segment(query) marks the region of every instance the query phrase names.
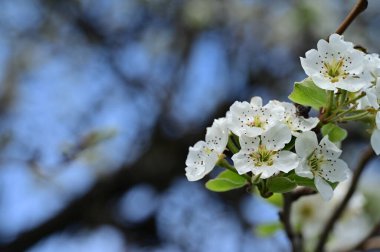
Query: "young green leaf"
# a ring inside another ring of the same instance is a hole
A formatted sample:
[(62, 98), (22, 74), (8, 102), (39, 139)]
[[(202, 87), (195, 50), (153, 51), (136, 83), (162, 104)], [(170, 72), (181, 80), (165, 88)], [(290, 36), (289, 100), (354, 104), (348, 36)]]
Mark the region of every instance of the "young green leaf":
[(292, 176), (292, 180), (293, 178), (295, 182), (298, 186), (303, 186), (310, 187), (314, 189), (316, 189), (315, 186), (314, 179), (307, 178), (305, 177), (301, 177), (295, 174)]
[(273, 223), (263, 224), (256, 226), (255, 230), (255, 234), (260, 237), (266, 237), (274, 235), (275, 233), (283, 228), (283, 225), (279, 222), (275, 222)]
[(216, 177), (219, 178), (227, 179), (236, 184), (244, 184), (246, 183), (246, 179), (242, 176), (236, 173), (229, 170), (226, 170), (222, 172)]
[(297, 185), (294, 181), (288, 178), (284, 177), (272, 177), (267, 180), (267, 187), (270, 192), (279, 193), (283, 193), (288, 192), (294, 189)]
[(228, 191), (239, 188), (243, 187), (245, 184), (246, 183), (238, 184), (237, 184), (228, 179), (220, 178), (217, 178), (209, 180), (205, 185), (205, 187), (211, 191), (218, 192), (223, 192)]
[(310, 106), (318, 111), (320, 107), (325, 107), (327, 103), (327, 95), (326, 91), (316, 86), (311, 79), (306, 79), (301, 82), (296, 82), (294, 86), (294, 88), (291, 94), (290, 94), (288, 98), (292, 101), (299, 104), (306, 106)]
[(215, 178), (210, 180), (205, 184), (206, 188), (212, 191), (219, 192), (223, 192), (243, 187), (247, 183), (246, 179), (242, 176), (229, 170), (226, 170), (222, 172)]
[(323, 135), (324, 136), (328, 135), (329, 140), (333, 142), (339, 142), (344, 140), (347, 136), (347, 131), (344, 129), (333, 123), (328, 123), (321, 128), (321, 131)]

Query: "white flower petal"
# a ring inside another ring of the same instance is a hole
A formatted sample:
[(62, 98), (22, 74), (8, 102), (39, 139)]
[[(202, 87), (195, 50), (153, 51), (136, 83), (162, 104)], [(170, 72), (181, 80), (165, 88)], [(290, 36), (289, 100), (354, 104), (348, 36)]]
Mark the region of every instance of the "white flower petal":
[(376, 130), (374, 130), (373, 134), (372, 132), (371, 141), (371, 145), (376, 154), (379, 155), (380, 153), (380, 130), (378, 129)]
[(310, 167), (308, 165), (308, 161), (306, 157), (300, 161), (298, 166), (296, 167), (295, 171), (298, 176), (309, 178), (313, 178), (314, 176), (312, 172), (310, 171)]
[(286, 173), (287, 173), (292, 170), (293, 170), (298, 166), (299, 162), (297, 155), (295, 153), (288, 151), (280, 151), (278, 154), (278, 158), (275, 159), (274, 162), (273, 166), (277, 169)]
[(244, 133), (240, 135), (243, 136), (243, 135), (245, 136), (252, 137), (256, 137), (260, 135), (264, 132), (264, 129), (257, 127), (246, 127), (248, 126), (244, 127)]
[(317, 68), (316, 66), (321, 66), (321, 63), (319, 58), (319, 54), (317, 50), (313, 49), (310, 50), (305, 53), (305, 58), (300, 57), (301, 65), (305, 71), (305, 73), (309, 76), (319, 73), (319, 70), (318, 70), (320, 67)]
[(282, 149), (285, 145), (286, 144), (290, 142), (291, 138), (291, 133), (289, 129), (286, 125), (282, 123), (278, 123), (272, 127), (266, 132), (262, 134), (261, 140), (262, 138), (262, 144), (266, 146), (267, 149), (272, 150), (278, 150)]
[(242, 150), (246, 150), (247, 151), (252, 152), (257, 150), (260, 143), (260, 138), (258, 137), (248, 137), (243, 135), (239, 138), (239, 142)]
[(350, 171), (347, 165), (343, 160), (339, 159), (335, 160), (330, 160), (324, 161), (321, 165), (321, 173), (320, 175), (325, 179), (331, 182), (339, 182), (343, 181), (347, 179), (350, 172)]
[(380, 129), (380, 112), (377, 112), (376, 117), (376, 124), (378, 129)]
[(295, 142), (295, 146), (296, 152), (300, 157), (305, 158), (309, 157), (312, 152), (318, 147), (318, 142), (317, 137), (315, 133), (311, 131), (307, 131), (300, 134), (297, 138)]
[(262, 98), (258, 96), (255, 96), (251, 98), (250, 104), (255, 107), (262, 107), (263, 104), (262, 99)]
[(333, 91), (336, 90), (336, 86), (331, 84), (330, 80), (324, 77), (319, 74), (309, 76), (311, 77), (313, 81), (316, 85), (317, 86), (322, 89), (329, 90)]
[(342, 79), (335, 83), (334, 84), (335, 87), (352, 92), (356, 92), (360, 90), (365, 87), (368, 83), (363, 76), (357, 75), (357, 78), (349, 77), (345, 78), (347, 79)]
[(193, 180), (198, 180), (202, 178), (211, 171), (214, 167), (219, 158), (216, 152), (211, 150), (204, 141), (198, 141), (194, 146), (189, 148), (189, 152), (186, 161), (186, 166), (188, 167), (187, 172), (191, 178), (191, 175)]
[(317, 43), (317, 47), (319, 55), (320, 55), (323, 57), (320, 59), (328, 61), (332, 60), (332, 57), (330, 52), (331, 50), (330, 43), (323, 39), (320, 39)]
[(332, 198), (333, 194), (333, 190), (331, 187), (325, 180), (318, 176), (316, 176), (315, 179), (315, 185), (318, 191), (321, 195), (322, 197), (325, 201), (329, 201)]
[(204, 167), (194, 166), (190, 166), (192, 167), (187, 167), (185, 168), (186, 174), (185, 174), (189, 182), (190, 181), (196, 181), (202, 179), (205, 175), (204, 171)]
[(251, 171), (253, 166), (253, 164), (251, 159), (249, 156), (249, 152), (243, 150), (242, 152), (242, 150), (232, 156), (232, 159), (234, 163), (234, 165), (239, 174), (244, 174)]
[(301, 116), (294, 118), (291, 126), (292, 134), (295, 136), (299, 136), (300, 134), (300, 132), (310, 131), (312, 129), (316, 127), (319, 122), (319, 119), (314, 117), (309, 118), (305, 118)]
[(326, 159), (338, 159), (342, 152), (337, 146), (328, 139), (328, 136), (325, 136), (320, 142), (318, 150), (319, 154), (323, 155)]
[(274, 166), (262, 166), (258, 167), (254, 167), (252, 170), (252, 172), (254, 175), (258, 175), (261, 174), (260, 178), (265, 179), (271, 177), (279, 172)]
[(243, 126), (250, 120), (251, 116), (249, 116), (253, 113), (253, 109), (251, 105), (247, 102), (241, 102), (235, 101), (231, 106), (229, 111), (226, 115), (228, 128), (236, 135), (239, 136), (243, 133), (245, 132), (245, 130)]
[(215, 119), (213, 124), (211, 127), (207, 128), (206, 138), (206, 142), (209, 148), (214, 150), (219, 154), (223, 153), (224, 150), (227, 144), (229, 135), (227, 126), (227, 122), (225, 118), (221, 118), (219, 119)]
[(359, 104), (358, 109), (365, 109), (369, 107), (374, 107), (372, 108), (378, 109), (379, 108), (378, 97), (377, 91), (375, 87), (373, 87), (365, 90), (366, 94), (366, 96), (365, 96), (358, 101)]

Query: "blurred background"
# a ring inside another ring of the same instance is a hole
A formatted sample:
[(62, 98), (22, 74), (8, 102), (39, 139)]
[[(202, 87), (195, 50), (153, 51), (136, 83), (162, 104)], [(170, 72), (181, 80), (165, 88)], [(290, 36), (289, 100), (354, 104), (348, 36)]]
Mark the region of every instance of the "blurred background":
[[(307, 50), (316, 47), (316, 42), (334, 32), (355, 1), (305, 0), (291, 1), (235, 0), (1, 0), (0, 6), (0, 251), (31, 251), (35, 252), (72, 251), (289, 251), (289, 245), (283, 231), (263, 238), (254, 232), (255, 226), (278, 221), (277, 209), (242, 190), (219, 194), (205, 191), (204, 181), (189, 183), (184, 176), (185, 161), (189, 146), (202, 139), (214, 118), (222, 117), (235, 100), (247, 100), (256, 95), (262, 96), (265, 102), (271, 99), (286, 100), (295, 82), (305, 78), (299, 59)], [(345, 32), (346, 39), (367, 47), (369, 52), (380, 52), (380, 1), (369, 0), (369, 9)], [(361, 148), (368, 139), (368, 134), (352, 125), (352, 139), (344, 141), (345, 159), (353, 168)], [(375, 168), (366, 171), (366, 187), (369, 192), (377, 182)], [(364, 221), (368, 224), (375, 217), (371, 216)], [(380, 164), (376, 160), (370, 164), (375, 167)]]

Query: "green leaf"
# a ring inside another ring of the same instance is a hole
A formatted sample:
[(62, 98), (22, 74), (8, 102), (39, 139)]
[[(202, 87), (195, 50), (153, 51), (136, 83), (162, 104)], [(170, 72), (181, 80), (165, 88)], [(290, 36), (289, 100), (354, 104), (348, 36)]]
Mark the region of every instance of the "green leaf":
[(267, 187), (270, 192), (279, 193), (283, 193), (288, 192), (294, 189), (297, 185), (294, 181), (286, 177), (272, 177), (267, 180)]
[(275, 222), (273, 223), (263, 224), (256, 226), (255, 230), (255, 234), (260, 237), (266, 237), (271, 236), (283, 228), (283, 225), (279, 222)]
[(314, 179), (307, 178), (305, 177), (301, 177), (297, 175), (294, 174), (292, 177), (297, 185), (299, 186), (303, 186), (310, 187), (314, 189), (316, 189), (315, 186)]
[(323, 135), (324, 136), (328, 135), (329, 140), (333, 142), (339, 142), (344, 140), (347, 136), (347, 131), (344, 129), (333, 123), (329, 123), (325, 125), (321, 128), (321, 131)]
[(216, 177), (219, 178), (227, 179), (229, 180), (236, 184), (244, 184), (246, 183), (246, 179), (242, 176), (236, 173), (229, 170), (226, 170), (222, 172)]
[(218, 192), (223, 192), (239, 188), (243, 187), (246, 184), (238, 184), (234, 183), (227, 179), (220, 178), (217, 178), (209, 180), (205, 185), (205, 187), (211, 191)]
[(306, 79), (301, 82), (296, 82), (294, 86), (294, 88), (292, 92), (289, 96), (288, 98), (292, 101), (299, 104), (306, 106), (310, 106), (318, 111), (320, 107), (325, 107), (328, 101), (327, 96), (327, 92), (324, 90), (316, 86), (310, 78)]
[(277, 207), (282, 208), (283, 206), (283, 196), (279, 193), (274, 193), (272, 196), (266, 199), (267, 202)]
[(212, 191), (217, 192), (223, 192), (243, 187), (247, 182), (245, 178), (241, 176), (240, 175), (228, 170), (226, 170), (222, 172), (215, 178), (210, 180), (205, 184), (206, 188)]

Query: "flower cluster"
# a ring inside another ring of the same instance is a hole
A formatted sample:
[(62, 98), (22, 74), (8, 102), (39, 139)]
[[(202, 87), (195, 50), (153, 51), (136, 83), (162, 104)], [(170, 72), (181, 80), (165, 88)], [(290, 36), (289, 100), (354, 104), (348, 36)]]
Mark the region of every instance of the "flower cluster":
[[(295, 104), (273, 100), (264, 106), (260, 97), (253, 97), (250, 103), (246, 102), (235, 102), (227, 113), (225, 118), (216, 119), (211, 127), (207, 129), (206, 141), (200, 141), (190, 148), (186, 163), (186, 175), (189, 181), (199, 180), (209, 173), (217, 163), (226, 157), (223, 153), (227, 146), (228, 138), (233, 143), (233, 135), (238, 141), (237, 145), (241, 149), (231, 157), (238, 174), (251, 174), (262, 179), (266, 179), (281, 173), (288, 173), (293, 170), (300, 176), (311, 178), (315, 177), (316, 188), (328, 199), (332, 196), (332, 189), (326, 181), (335, 182), (345, 180), (347, 173), (347, 166), (342, 160), (338, 159), (340, 152), (335, 145), (325, 137), (318, 146), (316, 142), (316, 134), (310, 131), (316, 127), (319, 121), (317, 117), (306, 118), (297, 114)], [(291, 139), (296, 138), (296, 153), (283, 148), (290, 144), (292, 150)]]
[[(312, 49), (306, 52), (305, 58), (301, 58), (301, 64), (306, 73), (318, 87), (325, 90), (330, 90), (339, 93), (347, 92), (351, 96), (359, 98), (357, 104), (351, 104), (351, 106), (356, 106), (362, 113), (354, 119), (361, 119), (368, 115), (371, 110), (377, 111), (380, 107), (380, 58), (378, 54), (365, 54), (362, 50), (357, 50), (351, 42), (344, 41), (343, 36), (336, 34), (329, 36), (329, 41), (320, 40), (317, 45), (318, 50)], [(379, 121), (377, 118), (376, 125), (371, 140), (371, 144), (377, 155), (380, 155), (380, 144)]]
[[(343, 122), (365, 120), (373, 123), (371, 143), (376, 153), (380, 154), (380, 74), (380, 59), (378, 54), (368, 54), (356, 48), (353, 43), (345, 41), (341, 35), (333, 34), (327, 40), (320, 40), (317, 44), (317, 49), (312, 49), (306, 52), (305, 58), (301, 58), (301, 64), (308, 78), (296, 84), (292, 94), (288, 97), (295, 103), (281, 102), (273, 99), (264, 105), (261, 97), (253, 97), (250, 102), (234, 102), (224, 118), (216, 119), (211, 127), (207, 129), (205, 141), (200, 141), (190, 148), (186, 163), (186, 177), (191, 181), (202, 179), (206, 175), (217, 165), (234, 172), (234, 176), (223, 173), (219, 181), (222, 188), (216, 190), (223, 191), (228, 185), (232, 189), (239, 187), (241, 182), (236, 176), (252, 186), (256, 186), (264, 197), (269, 196), (273, 193), (289, 191), (300, 185), (312, 187), (319, 192), (324, 200), (331, 200), (336, 185), (348, 178), (350, 171), (347, 165), (340, 157), (342, 151), (337, 147), (347, 135), (347, 131), (338, 126)], [(317, 119), (297, 109), (301, 108), (307, 111), (309, 106), (320, 112)], [(273, 183), (282, 183), (274, 186)]]

